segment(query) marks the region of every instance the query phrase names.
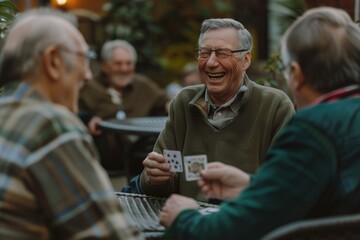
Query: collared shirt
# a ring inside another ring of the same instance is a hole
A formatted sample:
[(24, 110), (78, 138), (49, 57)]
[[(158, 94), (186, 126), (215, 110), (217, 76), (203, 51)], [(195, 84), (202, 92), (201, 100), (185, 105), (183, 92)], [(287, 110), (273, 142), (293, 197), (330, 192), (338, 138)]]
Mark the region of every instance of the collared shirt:
[(207, 90), (205, 92), (205, 101), (207, 102), (208, 110), (208, 120), (210, 124), (217, 128), (219, 128), (223, 127), (232, 120), (233, 120), (241, 106), (241, 102), (243, 94), (243, 93), (247, 91), (247, 87), (243, 84), (242, 84), (239, 89), (236, 95), (231, 99), (227, 102), (220, 106), (215, 106), (217, 105), (213, 104), (210, 96)]
[(97, 154), (91, 138), (86, 129), (75, 115), (62, 106), (53, 104), (42, 98), (29, 84), (21, 83), (17, 87), (6, 89), (4, 96), (0, 98), (0, 239), (78, 239), (82, 238), (101, 239), (109, 238), (116, 239), (144, 239), (136, 228), (129, 223), (125, 216), (122, 208), (114, 195), (112, 187), (106, 173), (100, 166), (97, 160)]

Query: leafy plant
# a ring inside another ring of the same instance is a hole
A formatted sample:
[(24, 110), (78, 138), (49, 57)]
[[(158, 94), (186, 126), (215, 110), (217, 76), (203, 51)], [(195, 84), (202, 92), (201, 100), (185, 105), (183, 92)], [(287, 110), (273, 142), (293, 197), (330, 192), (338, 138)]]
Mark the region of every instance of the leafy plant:
[(290, 25), (292, 23), (301, 15), (305, 12), (305, 7), (304, 0), (276, 0), (275, 2), (275, 6), (276, 6), (273, 10), (277, 21), (280, 28), (280, 32), (283, 33)]
[(6, 30), (7, 30), (13, 19), (17, 10), (15, 5), (12, 1), (6, 0), (0, 0), (0, 38), (3, 39), (4, 39)]
[[(302, 15), (305, 10), (304, 0), (275, 0), (275, 7), (270, 10), (274, 11), (274, 15), (277, 23), (280, 29), (280, 34), (283, 34), (288, 27), (301, 15)], [(271, 54), (271, 55), (268, 59), (264, 67), (264, 70), (269, 73), (269, 77), (256, 80), (258, 83), (274, 87), (279, 88), (287, 92), (286, 85), (283, 78), (278, 70), (281, 63), (281, 58), (278, 50)]]
[(139, 70), (145, 72), (151, 69), (159, 69), (158, 53), (158, 48), (154, 46), (160, 45), (155, 38), (149, 36), (157, 36), (162, 32), (159, 26), (156, 22), (152, 14), (153, 8), (153, 4), (151, 1), (143, 0), (110, 0), (103, 7), (107, 14), (105, 18), (106, 24), (106, 32), (110, 39), (123, 39), (129, 41), (134, 46), (138, 53), (138, 62)]
[[(5, 38), (6, 32), (14, 17), (17, 10), (15, 5), (12, 1), (4, 0), (0, 0), (0, 35), (1, 47), (3, 43), (3, 39)], [(0, 87), (0, 97), (2, 94), (3, 90), (1, 86)]]

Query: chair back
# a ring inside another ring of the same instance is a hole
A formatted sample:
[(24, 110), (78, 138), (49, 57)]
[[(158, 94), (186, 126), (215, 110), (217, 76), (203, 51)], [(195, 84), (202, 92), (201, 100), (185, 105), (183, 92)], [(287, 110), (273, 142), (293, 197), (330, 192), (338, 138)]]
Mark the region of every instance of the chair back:
[(352, 215), (347, 215), (331, 217), (309, 220), (304, 220), (284, 225), (272, 231), (261, 238), (261, 240), (303, 240), (307, 239), (312, 240), (351, 240), (360, 239), (360, 214), (354, 214)]

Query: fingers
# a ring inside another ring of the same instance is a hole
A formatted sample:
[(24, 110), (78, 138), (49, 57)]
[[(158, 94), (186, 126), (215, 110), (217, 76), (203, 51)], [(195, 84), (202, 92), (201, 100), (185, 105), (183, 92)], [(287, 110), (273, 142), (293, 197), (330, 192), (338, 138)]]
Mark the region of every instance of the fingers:
[(98, 127), (98, 126), (102, 120), (100, 117), (95, 116), (89, 121), (88, 126), (88, 130), (91, 135), (95, 136), (99, 136), (102, 132)]
[(174, 173), (170, 172), (166, 172), (155, 169), (145, 169), (145, 172), (148, 178), (148, 181), (153, 184), (160, 184), (165, 182), (169, 180), (173, 177)]
[(205, 184), (198, 184), (200, 189), (203, 194), (205, 194), (205, 196), (209, 196), (210, 192), (210, 186), (204, 183)]
[(179, 214), (182, 211), (186, 209), (197, 209), (199, 208), (199, 204), (193, 199), (183, 196), (175, 194), (172, 194), (166, 201), (163, 207), (159, 216), (160, 222), (163, 226), (167, 227), (167, 228), (171, 226), (171, 225)]
[(168, 219), (170, 219), (169, 213), (168, 215), (168, 212), (164, 211), (161, 211), (159, 217), (159, 223), (165, 227), (165, 228), (169, 228), (170, 227), (172, 222)]
[(161, 184), (169, 180), (173, 177), (174, 173), (170, 172), (170, 166), (162, 155), (155, 152), (151, 152), (143, 162), (144, 168), (145, 173), (149, 182), (156, 185)]
[(202, 177), (204, 181), (217, 180), (221, 179), (223, 177), (224, 173), (222, 170), (222, 167), (224, 166), (217, 166), (219, 167), (213, 166), (210, 168), (208, 167), (207, 169), (200, 172), (201, 179)]
[(214, 169), (219, 168), (224, 166), (226, 164), (224, 164), (220, 162), (212, 162), (208, 164), (207, 169)]
[(168, 171), (170, 170), (170, 166), (166, 161), (165, 157), (164, 156), (160, 154), (155, 152), (150, 152), (152, 153), (149, 153), (145, 160), (143, 162), (144, 167), (151, 168), (155, 168), (164, 171)]

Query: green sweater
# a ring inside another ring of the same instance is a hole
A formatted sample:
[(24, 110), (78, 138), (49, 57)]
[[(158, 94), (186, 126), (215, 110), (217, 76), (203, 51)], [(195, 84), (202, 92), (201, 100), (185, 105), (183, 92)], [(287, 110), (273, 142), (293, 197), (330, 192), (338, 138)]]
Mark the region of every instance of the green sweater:
[[(159, 136), (154, 148), (155, 152), (162, 153), (163, 149), (182, 151), (182, 157), (189, 155), (207, 154), (208, 162), (218, 161), (235, 166), (247, 172), (251, 173), (255, 172), (260, 165), (272, 141), (277, 133), (291, 117), (294, 112), (293, 104), (286, 94), (277, 89), (262, 86), (257, 84), (246, 78), (245, 83), (248, 89), (244, 94), (239, 112), (232, 122), (231, 122), (221, 129), (217, 129), (210, 125), (207, 119), (207, 108), (204, 100), (205, 90), (204, 85), (191, 86), (186, 88), (181, 91), (171, 104), (169, 119), (165, 127)], [(172, 193), (179, 193), (183, 195), (195, 198), (202, 201), (207, 200), (202, 197), (195, 181), (186, 181), (184, 173), (178, 175), (165, 185), (158, 186), (154, 186), (147, 183), (143, 174), (141, 176), (141, 188), (147, 195), (163, 196), (167, 196)]]
[(306, 218), (356, 213), (360, 213), (360, 176), (360, 97), (336, 101), (332, 103), (324, 103), (299, 111), (283, 130), (279, 133), (262, 166), (253, 177), (249, 187), (242, 192), (236, 199), (223, 203), (219, 212), (205, 216), (194, 210), (184, 210), (176, 219), (174, 223), (163, 238), (170, 239), (204, 239), (208, 240), (217, 239), (258, 239), (269, 231), (287, 223)]

